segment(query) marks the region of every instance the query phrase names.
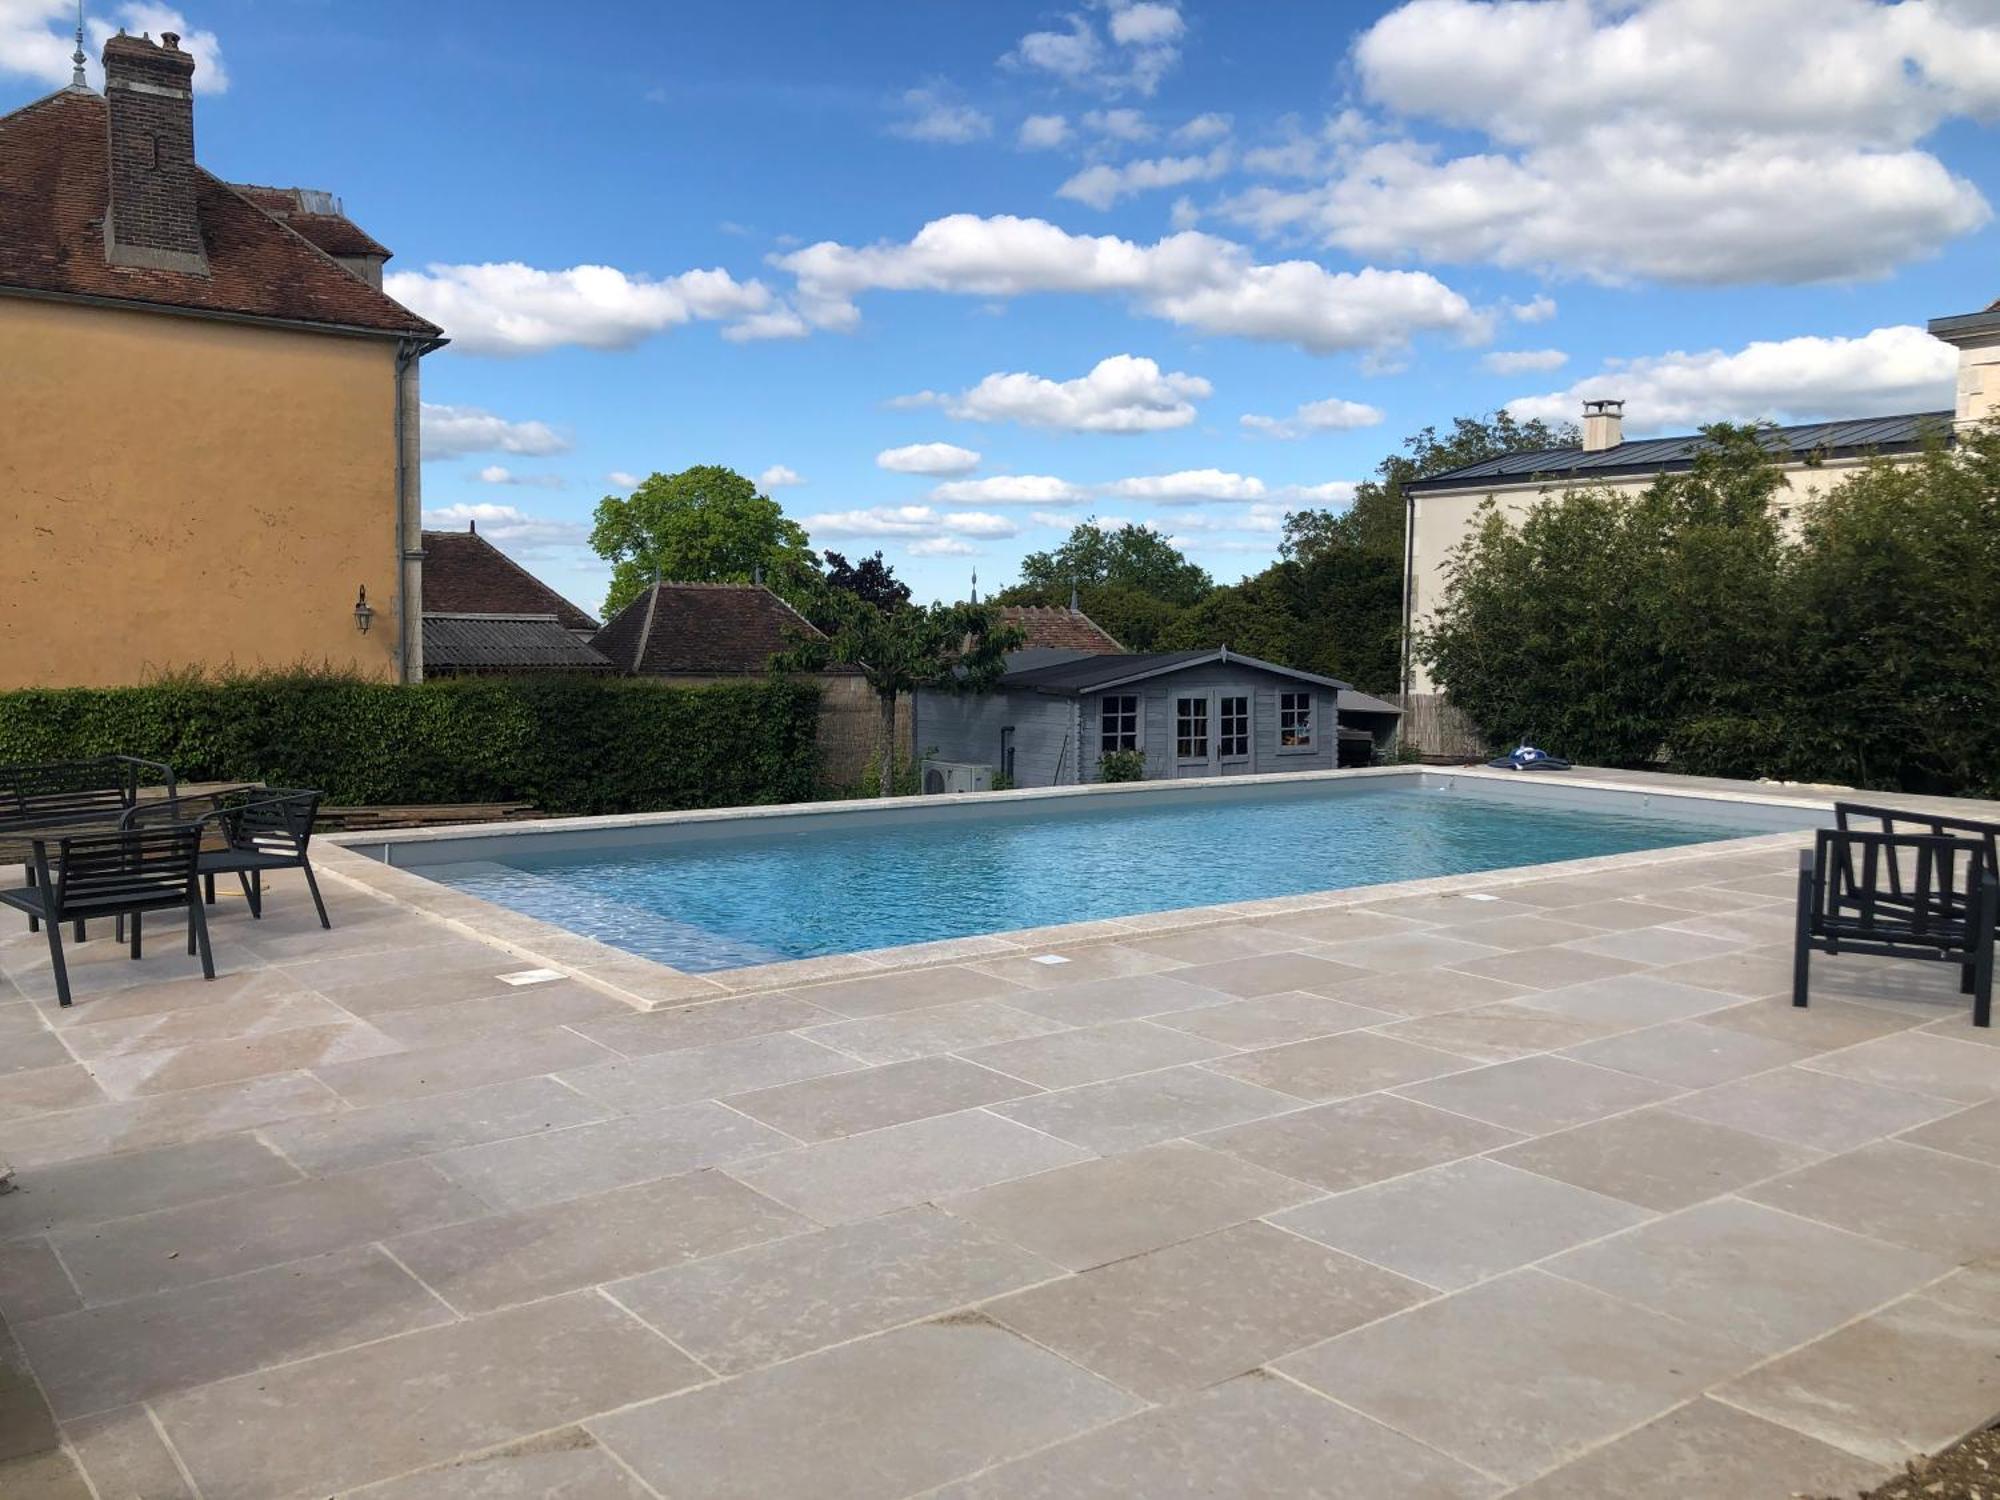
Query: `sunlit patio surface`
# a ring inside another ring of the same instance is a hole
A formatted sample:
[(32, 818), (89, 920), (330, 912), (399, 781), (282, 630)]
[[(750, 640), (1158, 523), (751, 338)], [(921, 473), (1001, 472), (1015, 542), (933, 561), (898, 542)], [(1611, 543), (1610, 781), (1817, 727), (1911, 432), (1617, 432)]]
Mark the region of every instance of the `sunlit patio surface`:
[(1788, 1004), (1794, 855), (1787, 839), (1626, 857), (1589, 877), (1481, 876), (1453, 894), (1368, 901), (1190, 927), (1160, 918), (1101, 924), (1089, 945), (879, 974), (644, 1013), (574, 977), (513, 987), (521, 957), (330, 879), (334, 932), (319, 932), (301, 887), (273, 880), (261, 923), (232, 898), (212, 918), (220, 979), (204, 984), (163, 916), (135, 965), (105, 931), (70, 949), (77, 1005), (55, 1008), (43, 938), (10, 925), (0, 940), (0, 1149), (19, 1186), (0, 1198), (0, 1492), (10, 1497), (803, 1497), (1289, 1496), (1573, 1500), (1849, 1494), (2000, 1415), (2000, 1052), (1943, 966), (1818, 957), (1812, 1008)]

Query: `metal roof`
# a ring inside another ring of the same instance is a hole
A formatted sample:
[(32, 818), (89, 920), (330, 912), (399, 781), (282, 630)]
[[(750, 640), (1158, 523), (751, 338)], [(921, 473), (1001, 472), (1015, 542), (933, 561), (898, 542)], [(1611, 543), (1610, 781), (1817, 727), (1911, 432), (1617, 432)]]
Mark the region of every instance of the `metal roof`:
[(1340, 713), (1349, 712), (1400, 716), (1403, 711), (1399, 706), (1376, 697), (1351, 689), (1343, 688), (1338, 697), (1337, 703)]
[[(1615, 477), (1687, 470), (1707, 440), (1700, 433), (1679, 436), (1629, 441), (1598, 452), (1569, 448), (1507, 454), (1405, 484), (1404, 493), (1417, 494), (1475, 488), (1485, 483), (1588, 482)], [(1955, 414), (1948, 410), (1768, 428), (1759, 433), (1766, 450), (1784, 459), (1831, 458), (1915, 450), (1929, 433), (1950, 441)]]
[(554, 615), (426, 614), (422, 617), (425, 669), (440, 671), (489, 672), (563, 670), (604, 672), (612, 669), (608, 658), (564, 627)]
[(999, 679), (999, 686), (1066, 695), (1077, 695), (1110, 689), (1212, 662), (1233, 665), (1344, 691), (1349, 685), (1330, 678), (1276, 665), (1220, 647), (1173, 652), (1099, 654), (1007, 673)]

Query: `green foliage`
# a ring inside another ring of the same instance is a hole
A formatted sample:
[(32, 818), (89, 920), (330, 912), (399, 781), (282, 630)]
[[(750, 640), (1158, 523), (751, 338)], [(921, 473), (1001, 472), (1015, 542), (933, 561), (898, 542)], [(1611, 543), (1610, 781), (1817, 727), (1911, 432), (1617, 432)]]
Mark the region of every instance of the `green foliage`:
[(891, 611), (902, 608), (910, 602), (911, 588), (894, 576), (893, 569), (879, 549), (873, 555), (853, 564), (841, 553), (829, 549), (822, 554), (826, 567), (825, 582), (828, 589), (848, 592), (880, 610)]
[(0, 695), (0, 763), (46, 761), (120, 752), (168, 762), (183, 780), (241, 780), (323, 788), (334, 805), (526, 800), (551, 813), (595, 814), (803, 800), (814, 794), (818, 689), (785, 680), (681, 689), (638, 680), (555, 677), (473, 677), (402, 686), (319, 671), (230, 678), (183, 676), (133, 688), (27, 690)]
[(1135, 782), (1145, 779), (1145, 753), (1138, 750), (1118, 750), (1103, 753), (1097, 762), (1098, 780), (1102, 782)]
[(1934, 447), (1913, 463), (1872, 462), (1811, 503), (1796, 540), (1785, 540), (1772, 507), (1781, 479), (1750, 429), (1718, 427), (1691, 472), (1664, 476), (1635, 499), (1582, 490), (1536, 504), (1516, 527), (1491, 513), (1450, 564), (1445, 602), (1421, 650), (1440, 682), (1497, 744), (1525, 739), (1574, 758), (1627, 766), (1665, 759), (1695, 774), (1813, 779), (1906, 790), (1989, 796), (2000, 793), (2000, 432), (1967, 433), (1955, 450)]
[(746, 478), (723, 466), (701, 465), (670, 475), (655, 472), (627, 497), (605, 496), (597, 506), (590, 542), (598, 554), (615, 565), (603, 612), (607, 619), (644, 591), (655, 575), (676, 582), (747, 582), (761, 569), (774, 590), (790, 599), (809, 591), (819, 569), (805, 531)]
[(1214, 581), (1205, 569), (1187, 559), (1167, 538), (1145, 527), (1129, 523), (1109, 532), (1090, 520), (1076, 526), (1063, 544), (1048, 552), (1031, 553), (1022, 561), (1021, 584), (995, 601), (1004, 604), (1067, 604), (1071, 589), (1107, 586), (1134, 590), (1172, 606), (1185, 607), (1197, 603), (1214, 588)]

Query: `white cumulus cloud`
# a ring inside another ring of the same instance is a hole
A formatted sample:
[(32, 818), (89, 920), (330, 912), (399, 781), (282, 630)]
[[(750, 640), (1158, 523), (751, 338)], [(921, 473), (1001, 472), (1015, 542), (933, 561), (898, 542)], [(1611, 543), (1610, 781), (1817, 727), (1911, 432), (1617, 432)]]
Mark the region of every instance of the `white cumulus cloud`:
[(1481, 361), (1483, 368), (1495, 374), (1509, 375), (1558, 369), (1568, 362), (1568, 353), (1558, 349), (1494, 351), (1485, 355)]
[(1123, 354), (1101, 359), (1086, 375), (1061, 382), (1027, 372), (993, 373), (957, 396), (938, 398), (952, 417), (987, 422), (1013, 421), (1028, 426), (1075, 432), (1135, 433), (1183, 428), (1197, 420), (1194, 402), (1211, 396), (1213, 387), (1207, 379), (1182, 372), (1163, 372), (1154, 359)]
[(425, 402), (420, 405), (420, 439), (425, 461), (477, 453), (496, 452), (524, 456), (547, 456), (570, 450), (570, 439), (542, 420), (512, 421), (478, 407)]
[(775, 489), (805, 484), (804, 478), (795, 470), (784, 464), (774, 464), (762, 471), (758, 477), (757, 483), (760, 490), (768, 492)]
[(741, 282), (722, 269), (697, 270), (658, 280), (596, 264), (546, 271), (517, 262), (472, 264), (430, 264), (422, 271), (390, 273), (384, 280), (386, 293), (444, 328), (460, 352), (505, 356), (532, 354), (567, 345), (619, 350), (691, 321), (724, 321), (746, 318), (772, 310), (771, 291), (757, 281)]
[(1172, 505), (1211, 501), (1254, 501), (1264, 499), (1270, 491), (1261, 479), (1211, 468), (1121, 479), (1103, 487), (1103, 493), (1116, 497)]
[(1067, 142), (1071, 135), (1071, 128), (1066, 117), (1060, 114), (1037, 114), (1026, 117), (1018, 128), (1017, 143), (1023, 150), (1045, 150), (1058, 148)]
[(636, 489), (643, 481), (642, 476), (625, 471), (611, 471), (605, 477), (606, 482), (614, 488), (628, 491)]
[(1018, 504), (1045, 505), (1069, 503), (1086, 498), (1087, 491), (1082, 487), (1053, 476), (1033, 475), (1003, 475), (974, 480), (953, 480), (938, 485), (931, 492), (932, 498), (946, 503), (970, 505), (989, 504)]
[(1166, 0), (1102, 0), (1109, 13), (1102, 33), (1087, 16), (1072, 13), (1063, 18), (1063, 28), (1029, 32), (1001, 60), (1004, 65), (1043, 74), (1072, 87), (1114, 94), (1129, 91), (1150, 96), (1179, 60), (1187, 26), (1177, 4)]
[(948, 443), (934, 442), (908, 445), (883, 450), (876, 455), (876, 466), (891, 472), (936, 476), (966, 474), (978, 466), (981, 456), (978, 452)]
[(1220, 146), (1202, 155), (1139, 159), (1120, 164), (1096, 163), (1077, 172), (1056, 188), (1056, 196), (1077, 201), (1100, 210), (1109, 210), (1119, 199), (1150, 191), (1219, 178), (1229, 171), (1233, 155), (1226, 146)]
[(994, 124), (988, 115), (956, 98), (947, 90), (936, 84), (907, 90), (901, 100), (904, 117), (891, 127), (892, 133), (911, 140), (944, 144), (966, 144), (990, 137)]
[(481, 536), (513, 553), (530, 555), (586, 546), (589, 528), (578, 522), (537, 515), (510, 505), (490, 503), (460, 503), (434, 508), (426, 507), (421, 515), (424, 527), (435, 530), (460, 530), (475, 524)]
[[(71, 82), (78, 10), (74, 0), (0, 0), (0, 76), (17, 76), (34, 80), (52, 90)], [(192, 85), (197, 94), (220, 94), (228, 89), (229, 77), (217, 35), (214, 31), (191, 27), (180, 10), (145, 0), (111, 6), (106, 13), (85, 15), (85, 77), (90, 86), (101, 91), (104, 82), (100, 60), (105, 42), (121, 28), (132, 36), (149, 35), (157, 41), (167, 31), (180, 36), (179, 49), (191, 55), (195, 64)]]
[(1203, 144), (1227, 138), (1233, 130), (1233, 120), (1230, 115), (1216, 112), (1207, 112), (1191, 118), (1172, 132), (1174, 139), (1185, 144)]
[(1521, 419), (1576, 420), (1585, 399), (1609, 398), (1626, 400), (1625, 425), (1628, 432), (1686, 431), (1716, 421), (1804, 421), (1952, 409), (1957, 368), (1957, 352), (1914, 325), (1881, 327), (1859, 337), (1805, 337), (1751, 343), (1736, 351), (1675, 352), (1622, 361), (1561, 391), (1509, 400), (1506, 408)]
[(494, 464), (480, 468), (475, 475), (480, 482), (492, 485), (517, 486), (550, 489), (564, 488), (564, 481), (560, 476), (551, 474), (520, 474), (502, 465)]
[(1239, 419), (1245, 428), (1268, 436), (1287, 439), (1300, 437), (1316, 432), (1358, 429), (1378, 425), (1384, 420), (1384, 413), (1374, 406), (1341, 398), (1327, 399), (1301, 404), (1290, 417), (1278, 418), (1248, 413)]

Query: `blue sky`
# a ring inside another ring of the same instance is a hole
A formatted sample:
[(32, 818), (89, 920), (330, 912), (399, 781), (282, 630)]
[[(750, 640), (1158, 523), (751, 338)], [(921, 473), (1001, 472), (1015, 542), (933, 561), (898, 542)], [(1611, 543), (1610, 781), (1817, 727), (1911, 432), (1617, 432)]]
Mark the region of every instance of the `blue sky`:
[[(580, 541), (597, 498), (648, 472), (714, 461), (760, 477), (825, 548), (884, 552), (926, 597), (1010, 581), (1021, 556), (1088, 514), (1153, 523), (1225, 580), (1264, 565), (1285, 509), (1334, 502), (1411, 430), (1500, 405), (1559, 417), (1589, 393), (1626, 397), (1629, 432), (1672, 431), (1721, 417), (1795, 419), (1949, 406), (1953, 359), (1920, 326), (1998, 297), (2000, 11), (1987, 0), (1420, 0), (1404, 4), (1085, 0), (1051, 6), (946, 0), (738, 0), (727, 6), (418, 6), (354, 0), (204, 0), (198, 5), (87, 5), (90, 28), (180, 29), (202, 64), (196, 143), (204, 166), (234, 180), (327, 188), (396, 255), (390, 289), (446, 326), (455, 346), (425, 361), (427, 508), (442, 525), (480, 514), (483, 530), (591, 609), (606, 573)], [(0, 0), (0, 109), (67, 79), (62, 0)]]

